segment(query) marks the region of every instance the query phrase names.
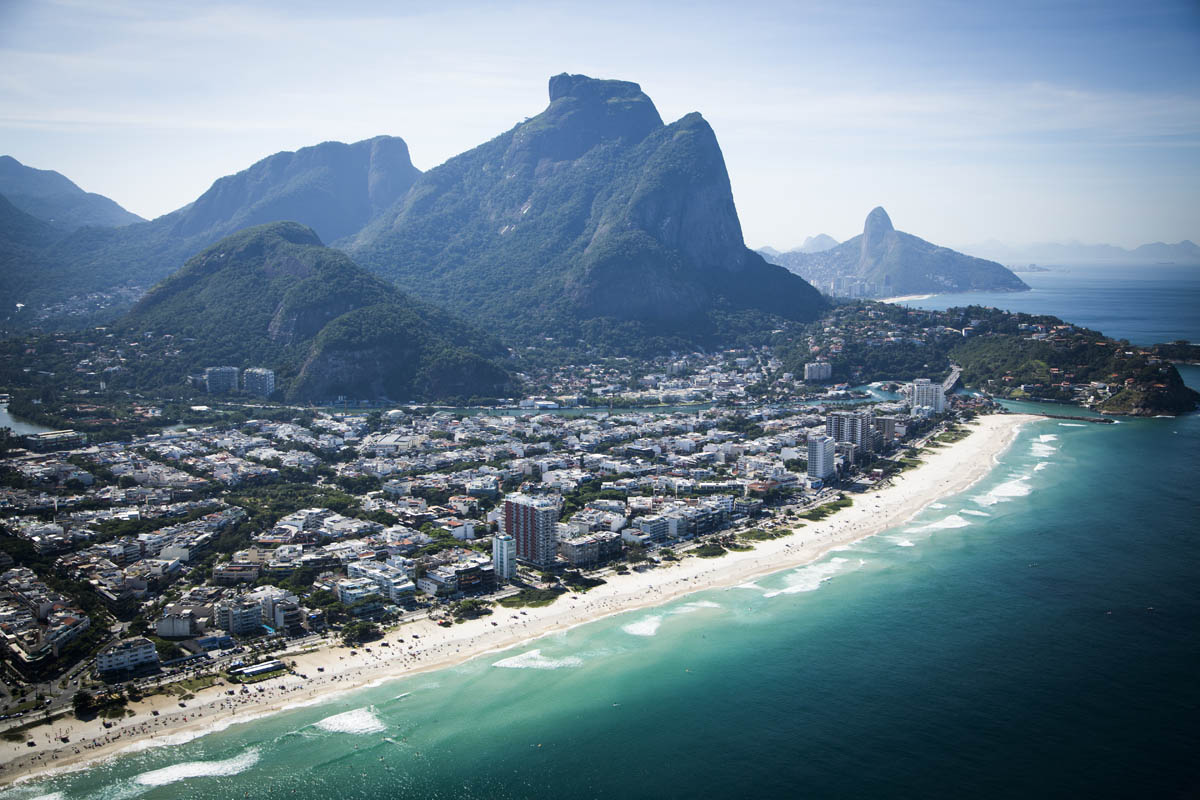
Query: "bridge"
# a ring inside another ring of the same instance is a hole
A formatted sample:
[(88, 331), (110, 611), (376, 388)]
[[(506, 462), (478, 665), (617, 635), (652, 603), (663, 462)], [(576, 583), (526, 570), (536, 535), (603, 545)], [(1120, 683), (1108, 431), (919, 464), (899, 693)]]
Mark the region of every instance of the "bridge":
[(962, 372), (962, 368), (957, 365), (951, 364), (952, 370), (950, 374), (943, 383), (943, 393), (948, 394), (954, 389), (958, 382)]

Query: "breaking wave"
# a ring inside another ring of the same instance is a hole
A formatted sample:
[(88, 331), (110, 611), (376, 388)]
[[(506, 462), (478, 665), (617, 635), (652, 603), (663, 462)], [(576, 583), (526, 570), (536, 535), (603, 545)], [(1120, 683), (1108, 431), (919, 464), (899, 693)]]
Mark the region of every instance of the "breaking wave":
[(974, 497), (973, 501), (982, 506), (991, 506), (1013, 498), (1027, 496), (1032, 492), (1032, 488), (1028, 483), (1030, 476), (1022, 475), (998, 485), (985, 494)]
[(558, 659), (542, 656), (540, 649), (534, 649), (522, 654), (498, 661), (492, 664), (493, 667), (513, 669), (534, 669), (549, 670), (578, 667), (583, 664), (583, 660), (575, 656), (568, 656)]
[(317, 728), (330, 732), (361, 735), (382, 732), (387, 728), (369, 708), (361, 708), (328, 717), (316, 723)]
[(944, 529), (952, 529), (965, 527), (971, 524), (970, 521), (957, 514), (953, 514), (943, 519), (923, 525), (907, 529), (906, 532), (920, 532)]
[(764, 596), (769, 598), (784, 594), (790, 594), (815, 591), (822, 584), (838, 574), (866, 563), (863, 559), (853, 563), (847, 558), (836, 557), (827, 561), (809, 565), (796, 570), (789, 574), (786, 579), (787, 587), (783, 589), (766, 592)]
[(655, 636), (663, 620), (663, 615), (653, 615), (622, 626), (622, 630), (629, 635), (648, 637)]
[(257, 749), (252, 749), (240, 755), (230, 759), (219, 761), (200, 761), (186, 762), (140, 774), (134, 780), (137, 784), (154, 787), (165, 786), (178, 781), (200, 777), (228, 776), (244, 772), (259, 762), (259, 753)]

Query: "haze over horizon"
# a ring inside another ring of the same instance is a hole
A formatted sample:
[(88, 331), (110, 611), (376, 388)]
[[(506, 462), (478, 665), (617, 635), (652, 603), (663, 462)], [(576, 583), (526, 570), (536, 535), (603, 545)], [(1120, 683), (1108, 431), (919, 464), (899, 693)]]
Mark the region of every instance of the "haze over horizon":
[(315, 3), (192, 6), (82, 0), (16, 1), (0, 4), (0, 151), (36, 168), (52, 169), (148, 218), (164, 214), (194, 200), (216, 180), (277, 151), (388, 134), (406, 139), (415, 165), (426, 171), (544, 109), (548, 76), (565, 71), (638, 82), (668, 121), (699, 110), (715, 129), (725, 155), (747, 244), (789, 249), (818, 232), (843, 240), (858, 234), (869, 209), (884, 205), (898, 228), (944, 245), (961, 246), (993, 239), (1013, 244), (1073, 240), (1130, 246), (1200, 237), (1200, 7), (1193, 2), (1010, 4), (1002, 8), (927, 2), (904, 8), (878, 2), (695, 4), (646, 8), (622, 1), (595, 8), (534, 1), (503, 9), (471, 4), (447, 10), (364, 2), (334, 9)]

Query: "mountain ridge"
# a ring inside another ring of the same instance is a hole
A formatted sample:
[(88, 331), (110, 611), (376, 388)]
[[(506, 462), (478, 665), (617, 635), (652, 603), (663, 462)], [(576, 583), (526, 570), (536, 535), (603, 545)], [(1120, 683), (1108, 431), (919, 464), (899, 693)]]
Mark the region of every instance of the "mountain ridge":
[(713, 338), (717, 327), (708, 316), (715, 311), (759, 311), (789, 319), (811, 319), (824, 302), (813, 288), (745, 248), (723, 158), (713, 130), (695, 111), (668, 125), (636, 83), (562, 74), (549, 80), (550, 103), (543, 112), (420, 176), (407, 197), (352, 238), (338, 243), (369, 269), (462, 312), (471, 309), (513, 332), (591, 338), (614, 327), (685, 338)]
[(1154, 242), (1142, 244), (1132, 250), (1110, 244), (1086, 244), (1078, 242), (1050, 242), (1018, 246), (1011, 246), (995, 240), (964, 247), (967, 251), (980, 256), (1007, 263), (1027, 263), (1034, 262), (1056, 264), (1121, 263), (1143, 263), (1172, 262), (1186, 264), (1200, 264), (1200, 246), (1188, 239), (1175, 243)]
[(222, 238), (244, 228), (275, 221), (292, 220), (311, 227), (331, 240), (361, 227), (406, 192), (420, 172), (411, 164), (406, 143), (398, 137), (381, 136), (349, 144), (328, 142), (292, 151), (277, 152), (234, 174), (219, 178), (194, 202), (158, 218), (116, 228), (84, 227), (62, 233), (36, 253), (40, 280), (0, 287), (0, 305), (54, 303), (73, 295), (107, 293), (131, 286), (143, 291), (169, 275), (173, 267)]
[(0, 192), (16, 207), (30, 215), (61, 228), (71, 230), (86, 226), (117, 227), (144, 221), (141, 217), (128, 211), (111, 199), (102, 195), (85, 191), (58, 171), (37, 169), (23, 164), (12, 156), (2, 155), (0, 159)]
[(833, 294), (845, 296), (880, 297), (935, 292), (986, 290), (1024, 291), (1029, 288), (1021, 279), (1000, 264), (971, 256), (933, 244), (911, 234), (896, 230), (886, 211), (881, 207), (877, 207), (868, 214), (861, 234), (825, 251), (810, 253), (796, 251), (775, 255), (775, 261)]

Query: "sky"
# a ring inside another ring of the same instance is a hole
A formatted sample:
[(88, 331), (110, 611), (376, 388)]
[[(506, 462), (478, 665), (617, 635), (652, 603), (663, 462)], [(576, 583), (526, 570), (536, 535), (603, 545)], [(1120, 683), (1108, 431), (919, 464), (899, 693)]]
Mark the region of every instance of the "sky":
[(724, 153), (747, 244), (788, 249), (819, 232), (843, 240), (857, 234), (872, 207), (884, 205), (897, 228), (952, 247), (993, 240), (1014, 244), (1048, 241), (1104, 242), (1131, 247), (1148, 241), (1200, 240), (1200, 1), (1058, 2), (856, 2), (507, 2), (202, 2), (111, 0), (0, 0), (0, 152), (31, 166), (54, 170), (148, 218), (168, 212), (197, 198), (214, 181), (273, 153), (331, 140), (354, 141), (385, 133), (405, 138), (416, 166), (426, 170), (540, 112), (547, 103), (547, 79), (561, 71), (636, 81), (668, 122), (697, 110), (712, 124)]

